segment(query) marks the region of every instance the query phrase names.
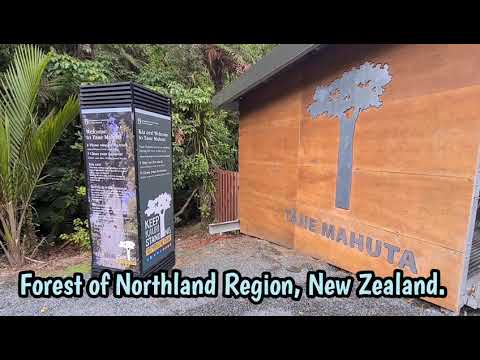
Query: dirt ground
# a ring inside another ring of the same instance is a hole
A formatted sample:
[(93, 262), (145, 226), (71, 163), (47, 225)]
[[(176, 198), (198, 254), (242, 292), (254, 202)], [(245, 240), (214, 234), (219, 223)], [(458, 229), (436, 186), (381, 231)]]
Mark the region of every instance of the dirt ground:
[[(374, 316), (378, 315), (443, 316), (453, 314), (429, 303), (418, 300), (378, 298), (357, 298), (353, 292), (350, 298), (320, 298), (308, 299), (304, 295), (300, 301), (293, 301), (289, 299), (265, 299), (261, 304), (252, 304), (248, 299), (227, 299), (220, 296), (216, 298), (144, 298), (140, 299), (128, 298), (93, 298), (85, 297), (78, 299), (39, 299), (31, 298), (23, 299), (18, 297), (16, 281), (18, 271), (10, 271), (5, 264), (0, 267), (0, 315), (115, 315), (119, 316), (128, 315), (272, 315), (331, 315)], [(322, 261), (301, 255), (296, 252), (262, 240), (239, 234), (218, 235), (210, 236), (197, 225), (177, 229), (176, 268), (182, 270), (182, 274), (193, 277), (206, 276), (209, 269), (217, 269), (219, 272), (232, 269), (238, 270), (243, 276), (258, 276), (264, 271), (270, 271), (273, 276), (294, 278), (296, 283), (304, 287), (307, 270), (325, 270), (328, 276), (345, 277), (349, 274)], [(41, 259), (42, 262), (32, 262), (22, 270), (35, 270), (37, 274), (44, 276), (68, 276), (75, 272), (90, 273), (90, 252), (80, 252), (73, 248), (66, 248), (59, 252), (52, 251)], [(461, 315), (479, 315), (476, 311), (462, 311)]]
[[(5, 257), (0, 257), (0, 282), (9, 282), (16, 279), (19, 272), (27, 270), (33, 270), (37, 274), (41, 276), (67, 276), (75, 272), (89, 273), (91, 264), (91, 255), (90, 251), (83, 251), (73, 246), (68, 246), (63, 248), (47, 248), (37, 254), (34, 260), (27, 260), (27, 264), (20, 269), (12, 270), (9, 266)], [(209, 235), (207, 231), (201, 228), (200, 223), (182, 227), (176, 230), (176, 250), (177, 254), (176, 265), (178, 268), (182, 262), (183, 257), (178, 255), (185, 253), (186, 254), (216, 241), (221, 241), (230, 238), (235, 235)]]

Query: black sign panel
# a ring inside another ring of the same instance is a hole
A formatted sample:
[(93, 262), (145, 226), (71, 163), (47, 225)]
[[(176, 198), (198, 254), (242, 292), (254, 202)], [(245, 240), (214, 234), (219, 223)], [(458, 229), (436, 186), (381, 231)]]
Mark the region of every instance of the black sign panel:
[(90, 226), (93, 258), (92, 265), (115, 269), (129, 269), (139, 272), (139, 259), (135, 160), (133, 122), (131, 108), (112, 108), (108, 109), (82, 109), (82, 121), (85, 145), (85, 154), (90, 215)]
[(171, 118), (166, 116), (136, 108), (135, 112), (136, 128), (136, 150), (138, 179), (139, 209), (139, 222), (141, 238), (142, 264), (143, 271), (146, 272), (153, 268), (174, 250), (174, 214), (173, 205), (171, 135)]

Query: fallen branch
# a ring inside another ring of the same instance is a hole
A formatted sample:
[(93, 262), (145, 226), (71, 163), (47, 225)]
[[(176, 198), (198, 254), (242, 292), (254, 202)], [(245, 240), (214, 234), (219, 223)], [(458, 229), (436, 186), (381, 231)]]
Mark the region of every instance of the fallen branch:
[(25, 255), (25, 259), (35, 263), (44, 264), (49, 262), (37, 260), (30, 258), (26, 256)]
[(49, 262), (47, 262), (37, 267), (36, 270), (41, 269), (49, 265)]
[(34, 257), (34, 256), (36, 252), (43, 242), (45, 242), (46, 238), (47, 237), (42, 237), (42, 239), (37, 245), (32, 252), (31, 251), (30, 257)]
[(198, 191), (198, 187), (194, 189), (185, 203), (180, 210), (176, 213), (175, 213), (174, 217), (175, 219), (183, 213), (188, 206), (196, 192)]
[(64, 244), (63, 243), (60, 247), (60, 249), (63, 249), (64, 248), (74, 240), (72, 239), (67, 240)]

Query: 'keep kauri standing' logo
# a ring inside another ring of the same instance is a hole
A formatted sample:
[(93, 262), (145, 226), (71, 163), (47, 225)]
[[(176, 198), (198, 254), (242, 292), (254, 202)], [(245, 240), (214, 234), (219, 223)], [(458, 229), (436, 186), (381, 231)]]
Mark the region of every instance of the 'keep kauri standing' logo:
[[(156, 198), (148, 201), (147, 209), (145, 211), (145, 215), (149, 217), (155, 214), (159, 217), (159, 222), (160, 238), (163, 238), (171, 229), (165, 229), (165, 214), (167, 210), (171, 207), (172, 198), (170, 194), (166, 192), (159, 194)], [(150, 223), (154, 224), (154, 222), (150, 221), (146, 223), (148, 224)]]
[(308, 107), (308, 111), (313, 118), (323, 115), (330, 117), (338, 117), (340, 124), (340, 135), (338, 155), (335, 204), (337, 208), (349, 209), (350, 205), (353, 153), (353, 139), (356, 122), (361, 112), (372, 107), (379, 108), (383, 105), (380, 97), (383, 93), (385, 86), (390, 83), (392, 78), (388, 71), (388, 65), (374, 64), (367, 62), (359, 67), (347, 72), (327, 86), (317, 87), (314, 96), (314, 102)]

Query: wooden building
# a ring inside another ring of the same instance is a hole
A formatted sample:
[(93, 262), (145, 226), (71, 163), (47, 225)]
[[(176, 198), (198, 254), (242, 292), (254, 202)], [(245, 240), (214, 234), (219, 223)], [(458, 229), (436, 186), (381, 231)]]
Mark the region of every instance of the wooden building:
[(456, 312), (465, 303), (475, 306), (480, 299), (478, 255), (480, 244), (472, 242), (478, 201), (477, 181), (480, 138), (480, 45), (280, 45), (243, 75), (215, 96), (213, 105), (228, 108), (238, 107), (240, 114), (239, 165), (240, 173), (239, 214), (241, 232), (289, 247), (352, 272), (371, 269), (379, 276), (391, 276), (394, 269), (402, 269), (408, 277), (429, 276), (432, 269), (440, 270), (442, 284), (448, 288), (447, 298), (424, 298), (431, 302)]

